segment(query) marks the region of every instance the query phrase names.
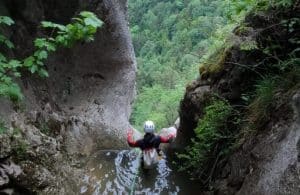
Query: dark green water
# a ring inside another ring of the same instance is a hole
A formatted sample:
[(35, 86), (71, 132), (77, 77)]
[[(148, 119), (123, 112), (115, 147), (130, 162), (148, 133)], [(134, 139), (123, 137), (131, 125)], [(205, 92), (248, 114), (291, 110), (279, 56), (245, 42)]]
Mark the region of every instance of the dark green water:
[[(200, 188), (197, 184), (190, 181), (187, 176), (181, 173), (177, 173), (175, 169), (171, 167), (166, 158), (163, 158), (155, 169), (150, 170), (146, 172), (140, 168), (140, 161), (138, 158), (138, 153), (133, 150), (123, 150), (121, 151), (101, 151), (91, 157), (87, 164), (86, 172), (82, 179), (82, 183), (80, 187), (80, 194), (93, 195), (108, 194), (121, 195), (130, 194), (130, 193), (134, 187), (134, 194), (158, 195), (159, 194), (173, 195), (182, 194), (199, 194)], [(135, 185), (133, 185), (135, 179)]]

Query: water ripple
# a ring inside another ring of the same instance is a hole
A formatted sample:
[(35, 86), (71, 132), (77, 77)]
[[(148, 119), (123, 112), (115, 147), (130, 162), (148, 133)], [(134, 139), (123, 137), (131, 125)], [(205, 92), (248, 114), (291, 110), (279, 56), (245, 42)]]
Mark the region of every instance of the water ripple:
[[(110, 194), (118, 195), (129, 194), (134, 179), (136, 176), (135, 194), (149, 194), (153, 195), (160, 194), (167, 194), (174, 195), (179, 193), (180, 189), (174, 180), (174, 176), (171, 177), (172, 171), (165, 158), (160, 160), (156, 169), (145, 171), (140, 168), (140, 159), (138, 159), (138, 154), (133, 150), (130, 151), (126, 150), (120, 151), (101, 151), (87, 163), (87, 173), (82, 178), (81, 194), (91, 194), (95, 195)], [(136, 177), (137, 170), (138, 173)]]

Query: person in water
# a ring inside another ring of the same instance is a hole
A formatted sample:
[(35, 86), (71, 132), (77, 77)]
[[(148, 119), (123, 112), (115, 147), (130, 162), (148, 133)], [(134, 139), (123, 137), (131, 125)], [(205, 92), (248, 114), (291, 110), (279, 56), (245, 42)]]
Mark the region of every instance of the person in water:
[(143, 157), (142, 157), (144, 165), (151, 166), (151, 164), (156, 164), (158, 161), (158, 154), (160, 154), (159, 144), (164, 143), (169, 143), (173, 140), (174, 136), (173, 134), (166, 136), (167, 137), (156, 135), (154, 134), (155, 130), (155, 126), (153, 122), (151, 121), (146, 121), (144, 124), (144, 130), (145, 134), (143, 138), (135, 141), (133, 139), (133, 131), (132, 129), (127, 132), (127, 141), (130, 147), (139, 147), (143, 152)]

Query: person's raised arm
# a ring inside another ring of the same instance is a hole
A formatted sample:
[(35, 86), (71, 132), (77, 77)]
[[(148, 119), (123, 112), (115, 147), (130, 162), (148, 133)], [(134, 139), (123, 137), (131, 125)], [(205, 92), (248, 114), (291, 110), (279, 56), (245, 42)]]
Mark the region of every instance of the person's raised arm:
[(133, 130), (131, 129), (127, 131), (127, 141), (130, 147), (138, 147), (138, 146), (137, 142), (133, 140)]
[(175, 135), (173, 134), (171, 134), (167, 136), (160, 136), (160, 139), (161, 143), (168, 143), (172, 142), (173, 138), (174, 140)]

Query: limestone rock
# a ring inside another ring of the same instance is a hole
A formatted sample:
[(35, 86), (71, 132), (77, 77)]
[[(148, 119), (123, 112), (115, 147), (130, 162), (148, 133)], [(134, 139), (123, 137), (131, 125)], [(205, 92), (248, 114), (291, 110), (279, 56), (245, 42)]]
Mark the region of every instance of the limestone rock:
[[(25, 98), (21, 109), (16, 111), (11, 103), (6, 100), (0, 100), (0, 114), (6, 122), (10, 123), (15, 132), (13, 136), (13, 144), (9, 143), (9, 139), (0, 135), (1, 146), (0, 159), (9, 157), (13, 153), (12, 159), (16, 159), (18, 164), (24, 171), (17, 183), (29, 190), (43, 194), (78, 194), (76, 187), (79, 177), (75, 167), (71, 167), (72, 156), (86, 157), (97, 149), (118, 149), (128, 147), (125, 138), (126, 130), (130, 128), (129, 119), (131, 108), (131, 104), (135, 95), (135, 85), (136, 63), (128, 26), (126, 0), (77, 0), (63, 1), (59, 0), (47, 1), (34, 0), (14, 1), (5, 0), (0, 2), (0, 7), (6, 10), (15, 22), (14, 29), (9, 33), (16, 47), (12, 55), (20, 59), (32, 54), (34, 50), (33, 42), (34, 38), (47, 36), (48, 32), (40, 28), (40, 22), (45, 20), (67, 25), (82, 9), (94, 12), (104, 23), (103, 27), (97, 32), (94, 43), (79, 43), (70, 49), (60, 49), (49, 56), (45, 64), (50, 76), (47, 78), (27, 77), (25, 73), (19, 81)], [(12, 145), (22, 143), (18, 153)], [(81, 160), (77, 160), (76, 167), (80, 168)], [(9, 182), (3, 178), (3, 182)], [(12, 189), (4, 189), (10, 192)]]
[(15, 179), (21, 175), (22, 173), (21, 167), (17, 165), (10, 161), (5, 161), (1, 163), (0, 164), (0, 190), (2, 186), (9, 184), (11, 178)]
[(11, 154), (12, 149), (11, 148), (11, 143), (10, 138), (8, 134), (0, 134), (0, 159), (3, 159), (9, 157)]

